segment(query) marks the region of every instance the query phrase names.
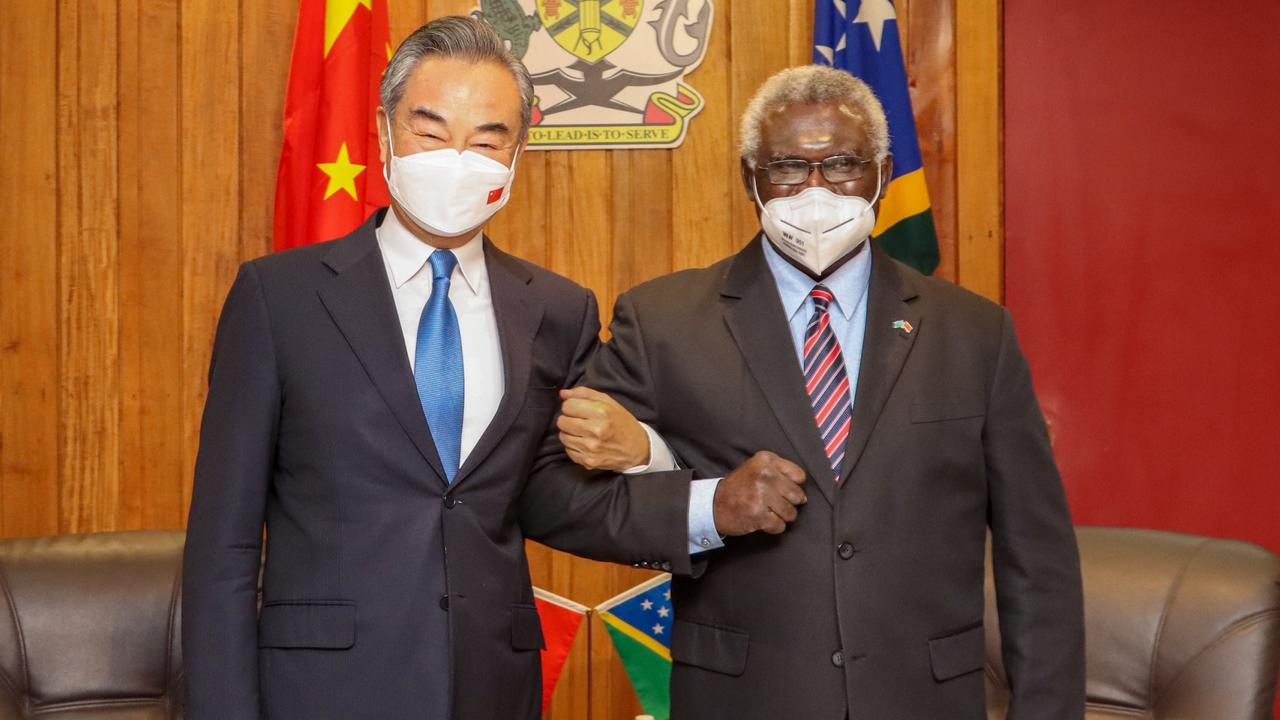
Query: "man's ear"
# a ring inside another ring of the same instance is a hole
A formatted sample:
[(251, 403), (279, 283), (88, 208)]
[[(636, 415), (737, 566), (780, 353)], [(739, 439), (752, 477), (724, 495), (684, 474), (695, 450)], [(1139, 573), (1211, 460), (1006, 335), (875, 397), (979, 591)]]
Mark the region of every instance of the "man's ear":
[(388, 135), (389, 131), (388, 116), (383, 107), (379, 106), (375, 112), (375, 116), (379, 141), (380, 155), (380, 161), (383, 165), (387, 163), (389, 154), (389, 139)]
[(884, 197), (889, 186), (892, 177), (893, 163), (893, 158), (892, 154), (887, 153), (885, 157), (880, 164), (881, 177), (879, 195), (873, 203), (873, 205)]
[(744, 188), (749, 198), (754, 202), (754, 168), (750, 163), (747, 158), (740, 158), (740, 163), (741, 177)]

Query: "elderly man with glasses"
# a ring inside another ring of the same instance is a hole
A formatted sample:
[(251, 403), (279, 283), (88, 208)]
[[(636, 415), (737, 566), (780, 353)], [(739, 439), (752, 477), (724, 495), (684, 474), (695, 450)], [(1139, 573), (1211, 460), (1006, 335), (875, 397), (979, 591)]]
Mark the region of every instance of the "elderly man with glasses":
[[(839, 70), (813, 66), (784, 70), (762, 85), (742, 117), (740, 166), (747, 198), (755, 205), (762, 231), (738, 253), (712, 266), (655, 279), (619, 297), (608, 342), (590, 363), (583, 386), (566, 392), (559, 429), (570, 458), (591, 467), (690, 467), (695, 477), (688, 510), (691, 527), (705, 527), (691, 577), (675, 577), (671, 696), (672, 718), (984, 719), (984, 550), (990, 534), (1005, 661), (1014, 692), (1009, 718), (1065, 720), (1084, 717), (1083, 619), (1079, 561), (1067, 505), (1027, 366), (1006, 310), (950, 283), (921, 275), (891, 259), (868, 238), (892, 167), (884, 111), (866, 84)], [(773, 496), (765, 500), (776, 517), (774, 532), (735, 537), (734, 509), (759, 498), (759, 480), (729, 472), (761, 448), (798, 463), (805, 472), (804, 497)], [(661, 436), (652, 456), (641, 421)]]

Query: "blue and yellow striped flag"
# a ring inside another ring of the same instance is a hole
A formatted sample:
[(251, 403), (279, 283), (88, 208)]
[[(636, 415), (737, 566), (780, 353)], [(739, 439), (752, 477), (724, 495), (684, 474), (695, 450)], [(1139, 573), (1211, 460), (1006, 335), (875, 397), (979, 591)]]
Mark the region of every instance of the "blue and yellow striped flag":
[(938, 244), (907, 85), (907, 80), (895, 10), (891, 0), (815, 0), (814, 61), (848, 71), (868, 84), (883, 104), (887, 116), (893, 157), (893, 175), (881, 205), (873, 235), (891, 256), (930, 275), (939, 263)]

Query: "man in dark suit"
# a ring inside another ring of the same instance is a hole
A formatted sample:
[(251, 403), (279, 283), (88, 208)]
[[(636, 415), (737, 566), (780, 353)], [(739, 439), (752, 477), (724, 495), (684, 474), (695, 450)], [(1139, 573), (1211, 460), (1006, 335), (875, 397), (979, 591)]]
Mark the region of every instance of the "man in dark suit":
[(1065, 498), (1025, 361), (1006, 310), (969, 292), (900, 265), (867, 239), (891, 164), (883, 109), (864, 83), (834, 68), (812, 66), (784, 71), (763, 84), (743, 116), (741, 176), (765, 231), (736, 255), (705, 269), (681, 272), (643, 284), (618, 298), (609, 341), (590, 364), (583, 387), (567, 391), (559, 428), (571, 458), (591, 467), (627, 466), (646, 456), (630, 414), (653, 427), (700, 483), (719, 484), (689, 515), (709, 514), (724, 535), (741, 479), (723, 475), (761, 447), (798, 461), (808, 474), (806, 506), (778, 509), (787, 531), (723, 540), (710, 533), (700, 541), (712, 550), (695, 559), (694, 576), (674, 578), (671, 701), (673, 719), (804, 718), (808, 720), (977, 720), (984, 718), (983, 549), (990, 533), (1005, 659), (1014, 692), (1009, 718), (1067, 720), (1084, 716), (1082, 599), (1077, 551)]
[[(575, 382), (598, 344), (597, 307), (589, 290), (498, 250), (478, 229), (506, 202), (530, 117), (533, 90), (526, 70), (487, 24), (457, 17), (434, 21), (407, 38), (390, 61), (381, 87), (380, 136), (393, 203), (345, 238), (255, 260), (242, 266), (225, 304), (215, 342), (185, 551), (183, 640), (188, 718), (195, 720), (400, 720), (535, 718), (539, 713), (541, 632), (524, 551), (525, 536), (589, 557), (688, 572), (688, 472), (668, 472), (630, 483), (622, 476), (592, 476), (566, 460), (551, 425), (559, 390)], [(739, 474), (772, 476), (798, 468), (756, 461)], [(260, 611), (256, 598), (264, 529), (267, 533)], [(765, 508), (739, 518), (762, 525)]]

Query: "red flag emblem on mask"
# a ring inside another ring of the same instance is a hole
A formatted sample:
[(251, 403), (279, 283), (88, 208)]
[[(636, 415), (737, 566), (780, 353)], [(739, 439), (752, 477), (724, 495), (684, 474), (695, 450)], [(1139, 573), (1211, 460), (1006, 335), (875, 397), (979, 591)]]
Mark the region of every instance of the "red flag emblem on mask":
[(504, 190), (503, 188), (498, 188), (490, 191), (487, 197), (486, 204), (492, 204), (498, 201), (502, 198)]

